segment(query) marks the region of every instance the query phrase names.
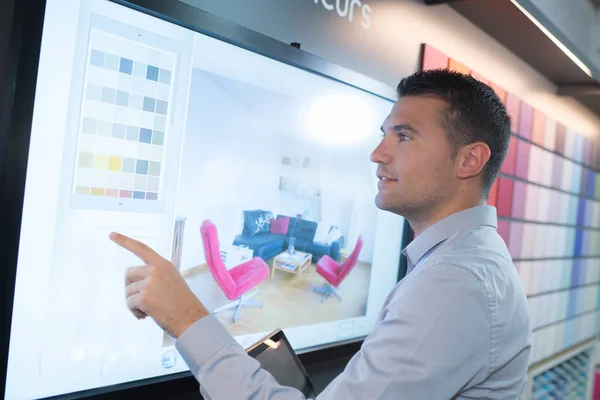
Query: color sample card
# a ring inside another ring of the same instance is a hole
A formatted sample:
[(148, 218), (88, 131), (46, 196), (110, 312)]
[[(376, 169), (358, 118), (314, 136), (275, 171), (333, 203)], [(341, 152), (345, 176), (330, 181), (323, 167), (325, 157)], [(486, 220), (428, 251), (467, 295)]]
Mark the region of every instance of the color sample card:
[(526, 139), (531, 139), (532, 133), (534, 112), (532, 107), (528, 104), (522, 100), (521, 105), (519, 119), (518, 135)]
[(76, 168), (73, 185), (73, 194), (88, 196), (127, 198), (148, 201), (159, 200), (164, 174), (165, 148), (168, 137), (170, 106), (172, 100), (173, 72), (176, 60), (175, 55), (93, 29), (90, 33), (89, 50), (79, 128)]
[(423, 47), (422, 70), (440, 69), (444, 69), (448, 67), (448, 58), (446, 55), (430, 45), (426, 44)]

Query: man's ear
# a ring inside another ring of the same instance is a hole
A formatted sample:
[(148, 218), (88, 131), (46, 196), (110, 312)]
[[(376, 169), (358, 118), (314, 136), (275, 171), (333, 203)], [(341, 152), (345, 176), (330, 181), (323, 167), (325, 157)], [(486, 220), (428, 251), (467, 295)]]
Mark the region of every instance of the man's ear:
[(489, 160), (491, 155), (490, 147), (486, 143), (480, 142), (476, 142), (463, 147), (460, 151), (457, 158), (459, 162), (457, 170), (457, 177), (461, 179), (467, 179), (479, 175)]

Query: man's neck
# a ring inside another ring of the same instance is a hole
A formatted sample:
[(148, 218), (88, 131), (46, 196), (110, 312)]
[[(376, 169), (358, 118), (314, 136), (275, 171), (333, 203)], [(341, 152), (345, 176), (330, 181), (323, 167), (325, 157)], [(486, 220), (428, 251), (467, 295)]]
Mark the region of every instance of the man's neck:
[(453, 214), (477, 206), (485, 205), (486, 201), (482, 199), (474, 200), (464, 200), (448, 204), (444, 207), (434, 211), (427, 213), (420, 218), (413, 219), (407, 217), (407, 219), (416, 236), (421, 234), (431, 226)]

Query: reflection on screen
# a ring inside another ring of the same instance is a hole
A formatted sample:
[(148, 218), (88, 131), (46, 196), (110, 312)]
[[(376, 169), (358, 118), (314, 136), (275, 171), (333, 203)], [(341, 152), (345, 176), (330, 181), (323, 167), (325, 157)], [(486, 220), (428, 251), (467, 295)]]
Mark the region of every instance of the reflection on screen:
[[(194, 292), (243, 346), (248, 346), (277, 327), (284, 329), (295, 350), (361, 337), (372, 330), (379, 308), (396, 281), (403, 220), (376, 209), (373, 199), (376, 193), (375, 165), (368, 158), (379, 140), (378, 129), (393, 103), (332, 80), (290, 66), (104, 0), (48, 0), (46, 9), (25, 194), (9, 357), (7, 397), (16, 399), (49, 396), (100, 387), (188, 370), (174, 348), (174, 341), (150, 320), (138, 321), (126, 310), (122, 277), (126, 268), (141, 262), (108, 240), (110, 231), (119, 231), (146, 243), (174, 263)], [(246, 286), (236, 294), (243, 296), (244, 307), (238, 309), (219, 276), (244, 281), (236, 267), (254, 259), (269, 268), (270, 278)], [(199, 228), (206, 219), (215, 224), (219, 265), (208, 265)], [(327, 262), (331, 271), (349, 271), (334, 285), (316, 269), (318, 262)], [(335, 286), (339, 298), (321, 293), (328, 284)]]
[(255, 357), (260, 363), (262, 368), (268, 371), (275, 379), (279, 384), (296, 388), (302, 391), (305, 396), (312, 396), (310, 385), (296, 361), (293, 351), (284, 340), (278, 340), (257, 356)]

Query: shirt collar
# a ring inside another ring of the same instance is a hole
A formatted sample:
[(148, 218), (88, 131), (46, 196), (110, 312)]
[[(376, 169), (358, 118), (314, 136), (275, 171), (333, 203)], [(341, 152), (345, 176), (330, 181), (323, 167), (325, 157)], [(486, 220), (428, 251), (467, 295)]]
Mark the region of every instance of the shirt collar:
[(427, 253), (436, 246), (454, 234), (460, 231), (478, 226), (486, 225), (497, 228), (497, 221), (496, 208), (492, 206), (483, 205), (485, 206), (478, 206), (463, 210), (449, 216), (437, 222), (428, 228), (420, 235), (413, 240), (402, 252), (408, 259), (409, 263), (413, 268), (423, 257)]

